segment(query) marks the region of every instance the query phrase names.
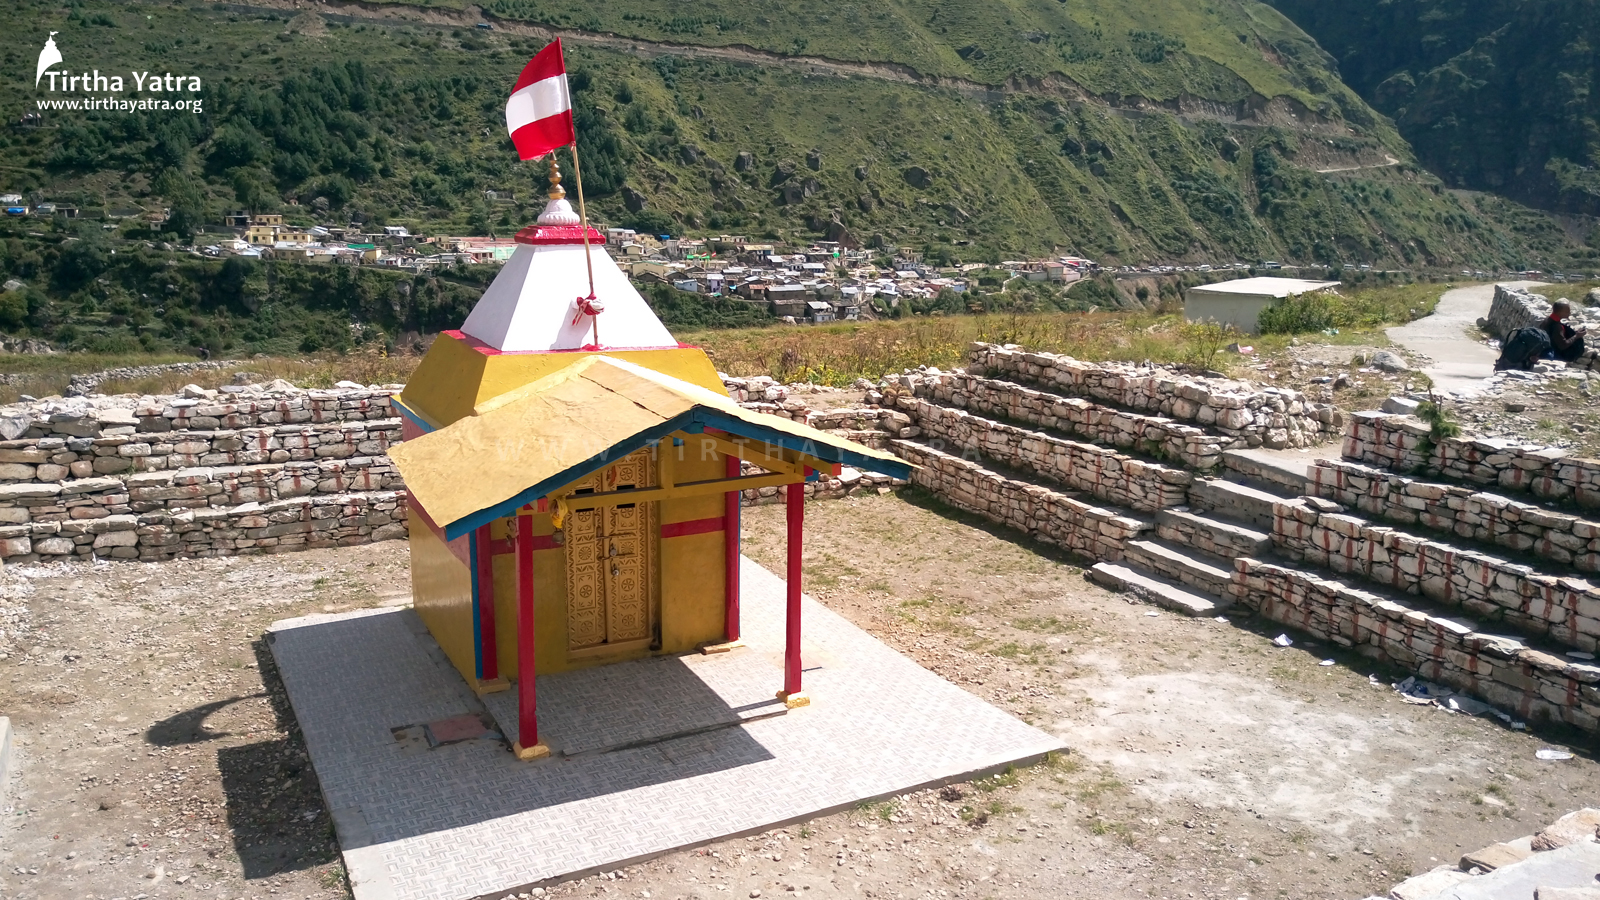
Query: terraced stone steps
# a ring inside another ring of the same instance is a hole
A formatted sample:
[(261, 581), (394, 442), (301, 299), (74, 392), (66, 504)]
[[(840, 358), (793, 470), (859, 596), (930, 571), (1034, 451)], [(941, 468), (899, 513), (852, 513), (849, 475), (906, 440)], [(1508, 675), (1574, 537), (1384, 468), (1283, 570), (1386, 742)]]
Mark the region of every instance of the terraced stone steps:
[(1253, 528), (1269, 530), (1273, 527), (1275, 504), (1284, 498), (1280, 495), (1255, 486), (1212, 478), (1198, 479), (1191, 485), (1189, 493), (1189, 508), (1194, 512), (1236, 521)]
[(1189, 615), (1198, 616), (1215, 616), (1229, 608), (1231, 603), (1213, 595), (1199, 592), (1120, 563), (1098, 562), (1085, 572), (1088, 579), (1111, 590), (1131, 594), (1148, 602)]
[(1503, 553), (1508, 551), (1535, 555), (1559, 568), (1568, 566), (1583, 573), (1600, 572), (1600, 517), (1548, 508), (1497, 493), (1401, 476), (1365, 465), (1339, 460), (1317, 460), (1312, 470), (1311, 494), (1354, 508), (1387, 523), (1420, 528), (1458, 540), (1469, 540)]
[[(918, 396), (918, 380), (903, 377), (883, 393), (930, 442), (943, 440), (948, 450), (903, 440), (889, 442), (894, 452), (935, 470), (912, 479), (950, 502), (1042, 540), (1060, 543), (1097, 560), (1086, 573), (1089, 580), (1174, 610), (1200, 616), (1238, 607), (1362, 652), (1487, 701), (1514, 716), (1563, 722), (1600, 732), (1600, 667), (1565, 656), (1566, 651), (1600, 652), (1600, 589), (1570, 576), (1554, 547), (1579, 557), (1591, 549), (1590, 520), (1464, 491), (1473, 503), (1493, 505), (1502, 524), (1515, 512), (1516, 526), (1501, 531), (1545, 542), (1546, 558), (1538, 567), (1520, 566), (1482, 548), (1430, 540), (1424, 515), (1480, 515), (1482, 508), (1461, 506), (1462, 495), (1437, 485), (1411, 486), (1400, 506), (1419, 510), (1415, 520), (1379, 525), (1345, 513), (1353, 498), (1323, 495), (1310, 468), (1317, 456), (1246, 449), (1225, 450), (1212, 478), (1170, 465), (1152, 466), (1123, 451), (1095, 457), (1075, 455), (1077, 444), (1042, 431), (1064, 402), (1044, 391), (934, 373), (936, 380)], [(1163, 492), (1159, 505), (1120, 503), (1154, 519), (1127, 514), (1111, 535), (1057, 486), (1075, 488), (1096, 498), (1139, 496), (1138, 485), (1173, 470), (1170, 485), (1188, 477), (1181, 494)], [(972, 387), (1054, 407), (1025, 408), (1039, 427), (1016, 426), (1017, 413), (1007, 406), (998, 422), (956, 391)], [(1135, 390), (1168, 404), (1185, 390), (1134, 374)], [(1053, 367), (1051, 377), (1079, 378), (1078, 363), (1027, 356), (1020, 369)], [(1547, 467), (1550, 455), (1525, 447), (1515, 458)], [(1082, 377), (1104, 379), (1098, 391), (1124, 390), (1107, 372), (1095, 370)], [(1093, 478), (1084, 478), (1083, 459), (1098, 459)]]
[(1156, 463), (1147, 463), (1106, 447), (1062, 439), (1018, 426), (996, 422), (978, 414), (940, 406), (928, 400), (903, 395), (896, 398), (897, 407), (908, 415), (931, 446), (948, 448), (964, 457), (988, 459), (1116, 506), (1147, 511), (1183, 505), (1194, 476), (1188, 471)]
[(1124, 553), (1124, 561), (1130, 566), (1200, 590), (1222, 601), (1227, 596), (1232, 579), (1232, 571), (1222, 559), (1189, 549), (1170, 541), (1141, 539), (1128, 541)]
[(1331, 405), (1311, 402), (1298, 391), (1278, 388), (1257, 389), (1243, 383), (1222, 379), (1182, 375), (1166, 369), (1120, 363), (1091, 363), (1053, 354), (1030, 352), (1016, 346), (975, 343), (968, 347), (968, 373), (1014, 382), (1072, 397), (1080, 397), (1135, 412), (1157, 415), (1214, 429), (1237, 447), (1308, 447), (1338, 436), (1344, 428), (1343, 414)]
[(1157, 535), (1163, 540), (1227, 560), (1240, 556), (1261, 557), (1271, 552), (1272, 538), (1270, 532), (1258, 531), (1245, 525), (1185, 510), (1161, 510), (1156, 516)]
[(1036, 427), (1070, 439), (1083, 440), (1178, 464), (1199, 471), (1208, 471), (1222, 464), (1222, 451), (1233, 442), (1232, 438), (1209, 433), (1205, 428), (1078, 398), (1065, 396), (1004, 381), (959, 372), (904, 379), (901, 384), (911, 390), (916, 397), (1002, 421)]

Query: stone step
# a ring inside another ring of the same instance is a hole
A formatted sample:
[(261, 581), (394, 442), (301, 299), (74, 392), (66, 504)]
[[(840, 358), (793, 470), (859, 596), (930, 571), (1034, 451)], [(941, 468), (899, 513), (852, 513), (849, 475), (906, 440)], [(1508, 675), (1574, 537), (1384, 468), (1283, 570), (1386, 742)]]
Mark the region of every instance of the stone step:
[[(1259, 449), (1235, 449), (1222, 453), (1222, 463), (1228, 477), (1269, 492), (1287, 496), (1300, 496), (1306, 493), (1309, 485), (1308, 471), (1316, 457), (1300, 452), (1275, 451)], [(1334, 452), (1331, 444), (1326, 452)]]
[(1255, 530), (1242, 525), (1180, 509), (1161, 510), (1156, 514), (1157, 536), (1162, 539), (1225, 559), (1241, 556), (1260, 557), (1271, 552), (1272, 542), (1270, 533)]
[(1136, 412), (1158, 415), (1201, 426), (1243, 441), (1246, 446), (1295, 447), (1313, 446), (1337, 437), (1343, 430), (1343, 415), (1331, 405), (1313, 403), (1300, 392), (1279, 388), (1256, 388), (1241, 382), (1189, 376), (1171, 370), (1118, 363), (1094, 363), (1012, 347), (978, 343), (969, 346), (968, 369), (972, 374), (1029, 385), (1066, 396), (1086, 398)]
[(928, 399), (905, 396), (897, 398), (897, 406), (920, 428), (921, 438), (935, 449), (943, 449), (966, 458), (981, 459), (1026, 474), (1027, 481), (1046, 483), (1085, 493), (1107, 504), (1146, 512), (1185, 504), (1194, 475), (1186, 470), (1158, 463), (1144, 461), (1103, 446), (1056, 437), (1028, 428), (996, 421), (979, 414), (939, 405)]
[(1159, 540), (1131, 540), (1126, 543), (1124, 558), (1125, 562), (1164, 577), (1199, 589), (1216, 596), (1227, 596), (1232, 579), (1232, 569), (1222, 567), (1222, 560)]
[(1219, 479), (1197, 479), (1189, 489), (1189, 505), (1192, 510), (1203, 513), (1214, 513), (1224, 518), (1238, 521), (1256, 528), (1272, 530), (1274, 518), (1274, 504), (1285, 498), (1259, 488)]
[(1132, 594), (1157, 605), (1193, 616), (1215, 616), (1231, 605), (1228, 600), (1200, 593), (1124, 564), (1101, 562), (1091, 567), (1086, 573), (1088, 579), (1111, 590)]
[(916, 396), (939, 405), (1041, 429), (1074, 440), (1082, 440), (1113, 447), (1201, 471), (1209, 471), (1220, 465), (1222, 449), (1234, 445), (1238, 439), (1210, 433), (1206, 428), (1167, 417), (1135, 412), (1077, 397), (1067, 397), (1010, 382), (961, 373), (946, 373), (923, 377), (912, 386)]
[(1468, 540), (1493, 549), (1492, 554), (1528, 553), (1586, 573), (1600, 572), (1600, 517), (1545, 508), (1526, 496), (1518, 499), (1473, 488), (1423, 481), (1347, 461), (1322, 459), (1312, 467), (1309, 494), (1341, 504), (1389, 524), (1418, 527), (1450, 537), (1450, 541)]
[(1592, 685), (1600, 680), (1600, 666), (1567, 657), (1560, 645), (1507, 633), (1504, 622), (1463, 615), (1462, 610), (1368, 583), (1357, 587), (1305, 565), (1263, 561), (1243, 556), (1235, 560), (1231, 598), (1263, 617), (1395, 665), (1422, 678), (1484, 701), (1518, 720), (1564, 722), (1591, 733), (1600, 731), (1600, 712)]
[(355, 422), (392, 418), (395, 412), (389, 401), (393, 390), (360, 388), (259, 393), (218, 392), (205, 398), (147, 397), (128, 402), (115, 398), (92, 401), (71, 399), (36, 402), (8, 417), (12, 422), (7, 434), (16, 438), (91, 437), (185, 430), (207, 430), (301, 423), (306, 424)]

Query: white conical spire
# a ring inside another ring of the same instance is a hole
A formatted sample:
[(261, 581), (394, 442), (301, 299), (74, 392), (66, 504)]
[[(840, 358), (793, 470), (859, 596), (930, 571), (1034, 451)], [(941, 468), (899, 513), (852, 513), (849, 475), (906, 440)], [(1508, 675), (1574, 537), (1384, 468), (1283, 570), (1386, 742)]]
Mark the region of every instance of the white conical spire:
[(588, 250), (593, 267), (595, 296), (605, 305), (598, 326), (604, 349), (623, 349), (677, 347), (677, 342), (603, 247), (605, 238), (590, 229), (591, 246), (586, 248), (580, 219), (565, 199), (558, 171), (552, 159), (550, 200), (535, 226), (517, 234), (519, 246), (472, 310), (461, 330), (467, 335), (501, 352), (542, 352), (583, 349), (591, 342), (593, 319), (579, 314), (576, 300), (589, 296), (588, 268), (584, 253)]

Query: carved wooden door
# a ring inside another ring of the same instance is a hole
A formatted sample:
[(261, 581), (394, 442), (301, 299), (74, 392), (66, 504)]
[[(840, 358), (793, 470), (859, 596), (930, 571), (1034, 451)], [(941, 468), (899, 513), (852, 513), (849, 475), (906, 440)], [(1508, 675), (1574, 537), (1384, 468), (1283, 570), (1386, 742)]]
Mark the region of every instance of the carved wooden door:
[[(566, 538), (569, 609), (568, 628), (570, 650), (580, 650), (648, 641), (653, 637), (653, 631), (655, 504), (649, 503), (619, 505), (571, 513)], [(639, 451), (579, 482), (575, 494), (596, 493), (651, 486), (653, 475), (649, 451)]]

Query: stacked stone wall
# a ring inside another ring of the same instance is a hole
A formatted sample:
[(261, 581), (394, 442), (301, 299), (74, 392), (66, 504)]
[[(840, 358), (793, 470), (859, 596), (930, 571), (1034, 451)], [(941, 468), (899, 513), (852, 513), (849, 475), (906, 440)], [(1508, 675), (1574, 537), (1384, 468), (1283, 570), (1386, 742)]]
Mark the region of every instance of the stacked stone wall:
[[(803, 484), (806, 500), (826, 500), (873, 494), (880, 495), (906, 485), (907, 481), (876, 473), (862, 472), (852, 467), (841, 467), (840, 475), (825, 475)], [(775, 486), (741, 491), (741, 506), (754, 506), (786, 503), (783, 489)], [(741, 475), (762, 475), (765, 470), (746, 462), (741, 462)]]
[(224, 393), (215, 398), (98, 398), (91, 400), (53, 401), (13, 408), (6, 418), (16, 422), (11, 438), (81, 438), (186, 431), (232, 430), (260, 426), (336, 423), (394, 418), (389, 391), (358, 390), (285, 392), (269, 396)]
[(1516, 638), (1476, 632), (1454, 619), (1429, 614), (1330, 580), (1248, 558), (1236, 559), (1232, 587), (1235, 600), (1271, 619), (1386, 661), (1530, 719), (1566, 723), (1589, 732), (1600, 730), (1600, 667), (1571, 661), (1531, 648)]
[(332, 424), (261, 426), (230, 430), (187, 430), (74, 437), (48, 436), (0, 442), (0, 484), (39, 482), (63, 482), (67, 479), (198, 467), (243, 465), (380, 456), (401, 439), (401, 420), (395, 418)]
[(1222, 452), (1233, 443), (1228, 437), (1210, 434), (1200, 427), (1181, 424), (1169, 418), (1122, 411), (1079, 398), (1071, 398), (965, 373), (903, 376), (886, 390), (886, 396), (898, 387), (910, 389), (916, 397), (990, 416), (995, 416), (1066, 432), (1107, 446), (1132, 450), (1173, 461), (1204, 472), (1221, 464)]
[(1031, 384), (1066, 395), (1096, 400), (1136, 412), (1154, 414), (1215, 429), (1232, 441), (1228, 449), (1262, 446), (1274, 447), (1310, 447), (1337, 436), (1343, 427), (1341, 411), (1331, 405), (1314, 403), (1295, 390), (1269, 388), (1256, 391), (1239, 382), (1183, 376), (1166, 370), (1115, 363), (1091, 363), (1053, 354), (1033, 353), (1009, 346), (975, 343), (969, 349), (969, 372)]
[(1600, 649), (1600, 590), (1583, 579), (1543, 575), (1508, 561), (1396, 532), (1393, 528), (1372, 525), (1349, 515), (1321, 512), (1304, 499), (1275, 503), (1272, 536), (1275, 547), (1290, 559), (1305, 560), (1333, 571), (1356, 575), (1374, 583), (1460, 609), (1482, 622), (1502, 622), (1527, 634), (1544, 635), (1563, 645), (1593, 652)]
[(1494, 494), (1478, 492), (1463, 487), (1426, 483), (1354, 463), (1318, 459), (1310, 471), (1310, 493), (1349, 506), (1387, 522), (1406, 525), (1415, 524), (1520, 552), (1527, 552), (1589, 572), (1600, 572), (1600, 523)]
[[(1503, 342), (1513, 332), (1525, 327), (1541, 327), (1550, 314), (1552, 305), (1546, 296), (1503, 285), (1496, 285), (1490, 310), (1485, 322), (1485, 329)], [(1600, 327), (1600, 309), (1586, 308), (1582, 302), (1572, 302), (1572, 324), (1586, 324)], [(1568, 368), (1585, 370), (1600, 368), (1600, 358), (1595, 355), (1591, 337), (1588, 355), (1566, 364)], [(1598, 329), (1591, 327), (1592, 332)]]
[(1003, 465), (1032, 472), (1072, 490), (1081, 491), (1101, 501), (1138, 510), (1154, 510), (1187, 504), (1187, 491), (1195, 476), (1188, 472), (1134, 459), (1103, 447), (1061, 439), (996, 422), (965, 411), (943, 407), (923, 399), (903, 395), (896, 398), (898, 408), (909, 415), (924, 437), (938, 441), (968, 457), (990, 459)]
[[(102, 496), (87, 498), (90, 506), (66, 506), (74, 501), (59, 497), (28, 498), (54, 505), (28, 508), (35, 520), (28, 524), (0, 526), (0, 549), (9, 563), (77, 557), (156, 561), (179, 557), (206, 557), (285, 552), (320, 547), (346, 546), (406, 537), (405, 492), (387, 492), (304, 497), (226, 507), (158, 507), (145, 513), (134, 512), (126, 494), (119, 498)], [(73, 510), (93, 510), (95, 517), (75, 518)]]
[(1019, 531), (1040, 542), (1053, 545), (1091, 560), (1121, 560), (1125, 543), (1151, 527), (1145, 523), (1040, 486), (1004, 477), (973, 462), (919, 443), (895, 439), (890, 447), (895, 454), (919, 467), (913, 471), (911, 483), (936, 494), (947, 503)]
[(1413, 417), (1370, 411), (1351, 414), (1341, 455), (1346, 459), (1401, 473), (1421, 473), (1483, 486), (1492, 486), (1506, 493), (1528, 492), (1540, 498), (1600, 510), (1600, 460), (1571, 457), (1565, 450), (1498, 439), (1461, 437), (1429, 442), (1429, 427)]

